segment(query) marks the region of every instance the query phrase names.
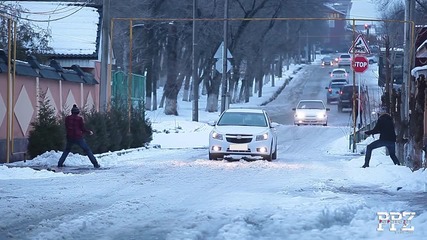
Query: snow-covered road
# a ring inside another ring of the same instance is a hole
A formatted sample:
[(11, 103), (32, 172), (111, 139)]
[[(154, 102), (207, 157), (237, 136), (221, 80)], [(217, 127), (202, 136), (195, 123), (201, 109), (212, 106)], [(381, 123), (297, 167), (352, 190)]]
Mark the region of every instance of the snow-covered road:
[[(351, 152), (348, 145), (348, 114), (331, 113), (333, 117), (331, 126), (295, 126), (287, 124), (293, 101), (282, 99), (264, 106), (281, 125), (277, 129), (279, 138), (278, 161), (209, 161), (206, 147), (209, 125), (178, 119), (168, 119), (164, 116), (157, 118), (154, 127), (161, 128), (170, 123), (180, 126), (176, 133), (158, 133), (152, 143), (161, 144), (162, 148), (146, 148), (96, 155), (101, 165), (110, 169), (98, 170), (83, 174), (67, 174), (44, 171), (35, 171), (30, 168), (10, 168), (0, 165), (0, 239), (166, 239), (170, 240), (183, 239), (242, 239), (246, 240), (307, 239), (422, 239), (427, 235), (426, 192), (426, 174), (421, 171), (412, 173), (408, 167), (394, 165), (382, 149), (374, 151), (370, 169), (362, 169), (363, 155)], [(323, 86), (328, 78), (317, 78), (321, 83), (303, 82), (316, 80), (305, 78), (314, 74), (315, 66), (309, 66), (294, 76), (290, 85), (281, 93), (290, 96), (308, 96), (315, 93), (311, 85)], [(412, 233), (401, 232), (402, 224), (396, 224), (398, 234), (390, 230), (390, 224), (383, 224), (384, 231), (377, 231), (379, 221), (377, 212), (416, 212), (416, 217), (407, 225), (415, 227)], [(15, 163), (16, 167), (33, 164), (55, 165), (62, 152), (48, 152), (26, 163)], [(91, 164), (85, 156), (70, 155), (65, 164), (72, 165)], [(291, 94), (292, 84), (306, 87), (292, 90), (295, 94)], [(323, 87), (314, 97), (324, 97)], [(181, 146), (174, 149), (173, 144)]]

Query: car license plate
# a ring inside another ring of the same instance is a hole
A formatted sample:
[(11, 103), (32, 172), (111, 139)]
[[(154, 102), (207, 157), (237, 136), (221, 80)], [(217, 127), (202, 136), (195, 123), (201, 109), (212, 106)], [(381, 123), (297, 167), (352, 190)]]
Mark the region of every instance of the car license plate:
[(230, 145), (229, 149), (233, 151), (244, 151), (248, 150), (248, 145), (246, 144), (234, 144)]

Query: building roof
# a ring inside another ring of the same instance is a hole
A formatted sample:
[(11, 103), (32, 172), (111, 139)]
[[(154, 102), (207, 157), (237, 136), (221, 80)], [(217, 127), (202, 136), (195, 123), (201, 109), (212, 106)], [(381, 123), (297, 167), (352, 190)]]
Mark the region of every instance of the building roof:
[[(46, 79), (61, 80), (73, 82), (83, 83), (91, 85), (100, 84), (95, 78), (93, 74), (85, 72), (78, 65), (74, 65), (69, 69), (64, 68), (55, 60), (51, 60), (50, 64), (49, 66), (40, 64), (34, 56), (29, 56), (27, 59), (28, 62), (16, 60), (16, 69), (15, 73), (20, 76), (37, 77), (45, 78)], [(4, 50), (0, 49), (0, 73), (7, 73), (7, 65), (8, 61), (7, 59), (7, 55)]]
[(33, 25), (37, 26), (40, 30), (49, 31), (51, 35), (48, 46), (54, 49), (46, 55), (51, 56), (74, 56), (81, 58), (93, 57), (97, 58), (98, 54), (100, 34), (100, 24), (101, 16), (99, 7), (82, 3), (59, 2), (27, 1), (7, 1), (3, 2), (12, 6), (20, 5), (25, 11), (21, 11), (20, 21), (28, 21)]

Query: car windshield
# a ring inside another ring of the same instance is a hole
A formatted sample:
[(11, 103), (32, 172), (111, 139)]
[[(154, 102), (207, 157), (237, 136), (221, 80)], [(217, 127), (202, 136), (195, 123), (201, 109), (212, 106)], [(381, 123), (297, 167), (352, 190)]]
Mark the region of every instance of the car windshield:
[(335, 90), (339, 90), (345, 85), (343, 84), (331, 84), (330, 88)]
[(349, 55), (341, 55), (340, 58), (351, 58), (351, 56)]
[(257, 113), (237, 112), (225, 112), (219, 120), (217, 124), (219, 126), (224, 126), (228, 125), (233, 126), (248, 126), (267, 127), (267, 123), (266, 119), (263, 113)]
[(323, 103), (319, 101), (304, 101), (299, 103), (297, 108), (300, 109), (323, 109), (325, 108)]

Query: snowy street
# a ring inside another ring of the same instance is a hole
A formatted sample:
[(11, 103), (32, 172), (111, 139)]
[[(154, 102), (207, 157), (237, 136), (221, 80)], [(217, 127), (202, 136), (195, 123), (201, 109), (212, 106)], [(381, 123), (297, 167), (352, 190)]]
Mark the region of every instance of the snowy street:
[[(293, 126), (293, 108), (300, 99), (321, 99), (326, 102), (326, 87), (330, 78), (328, 73), (333, 67), (321, 67), (317, 61), (311, 65), (292, 66), (282, 79), (277, 79), (275, 88), (266, 83), (262, 98), (252, 97), (249, 103), (232, 105), (231, 107), (254, 107), (266, 109), (273, 121), (278, 123), (278, 159), (271, 161), (208, 161), (208, 135), (212, 127), (206, 122), (217, 119), (218, 113), (204, 113), (206, 96), (201, 96), (200, 122), (191, 122), (191, 103), (179, 101), (179, 116), (164, 116), (162, 109), (147, 113), (157, 131), (150, 147), (95, 155), (104, 169), (90, 171), (80, 174), (55, 173), (47, 170), (35, 171), (31, 166), (55, 166), (62, 152), (48, 152), (32, 160), (0, 166), (0, 239), (165, 239), (169, 240), (184, 239), (247, 240), (308, 239), (423, 239), (427, 234), (427, 180), (425, 171), (412, 172), (406, 166), (395, 166), (383, 148), (374, 150), (369, 168), (363, 170), (364, 155), (350, 150), (348, 137), (352, 130), (350, 112), (338, 113), (336, 104), (327, 104), (330, 109), (328, 126)], [(372, 105), (378, 104), (380, 92), (376, 84), (376, 71), (371, 69), (359, 77), (362, 83), (368, 86)], [(406, 215), (394, 222), (380, 222), (379, 212), (416, 212), (411, 222)], [(70, 154), (64, 164), (71, 166), (91, 166), (86, 156)], [(273, 95), (289, 76), (293, 78), (276, 99), (264, 106), (259, 106)], [(370, 137), (364, 143), (368, 143), (374, 139)], [(171, 130), (168, 135), (163, 130)]]

